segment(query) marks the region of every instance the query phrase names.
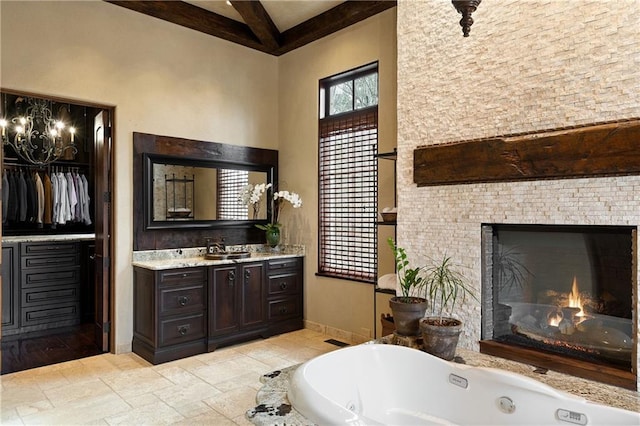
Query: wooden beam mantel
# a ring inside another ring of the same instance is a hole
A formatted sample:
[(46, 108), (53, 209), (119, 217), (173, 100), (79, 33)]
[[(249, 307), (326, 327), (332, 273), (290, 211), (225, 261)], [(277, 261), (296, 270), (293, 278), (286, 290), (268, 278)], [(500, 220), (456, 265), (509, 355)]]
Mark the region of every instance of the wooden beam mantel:
[(456, 143), (419, 147), (414, 150), (414, 182), (419, 186), (509, 181), (640, 174), (640, 119), (629, 120), (567, 129), (466, 141)]

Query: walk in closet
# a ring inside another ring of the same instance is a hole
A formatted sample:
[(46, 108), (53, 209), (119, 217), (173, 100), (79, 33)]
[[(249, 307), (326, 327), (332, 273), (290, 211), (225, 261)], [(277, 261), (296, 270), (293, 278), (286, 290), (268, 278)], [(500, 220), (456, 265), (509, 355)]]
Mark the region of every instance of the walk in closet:
[(2, 318), (1, 334), (3, 374), (98, 354), (109, 350), (109, 308), (110, 208), (109, 174), (111, 153), (110, 126), (111, 108), (71, 102), (4, 90), (0, 94), (0, 130), (2, 134)]

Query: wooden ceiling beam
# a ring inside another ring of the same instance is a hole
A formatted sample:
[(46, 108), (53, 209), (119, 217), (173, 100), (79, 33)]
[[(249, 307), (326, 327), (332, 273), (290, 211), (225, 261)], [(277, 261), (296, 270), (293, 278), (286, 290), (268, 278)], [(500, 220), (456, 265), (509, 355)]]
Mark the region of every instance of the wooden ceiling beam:
[(281, 47), (272, 54), (281, 55), (352, 25), (386, 10), (397, 6), (397, 1), (393, 0), (373, 1), (348, 0), (321, 14), (289, 29), (282, 33), (281, 42)]
[(280, 46), (280, 33), (270, 16), (261, 3), (258, 1), (234, 0), (236, 1), (230, 1), (235, 10), (240, 14), (244, 21), (259, 40), (271, 51), (277, 50)]
[(233, 1), (232, 5), (248, 24), (241, 23), (182, 1), (173, 0), (169, 1), (161, 0), (148, 1), (132, 0), (103, 0), (110, 3), (226, 40), (276, 56), (286, 53), (396, 6), (397, 0), (368, 1), (349, 0), (280, 34), (271, 18), (259, 1)]
[(269, 53), (271, 49), (265, 46), (254, 34), (248, 25), (198, 7), (182, 1), (170, 1), (158, 0), (154, 1), (114, 0), (104, 0), (107, 2), (185, 27), (255, 49)]

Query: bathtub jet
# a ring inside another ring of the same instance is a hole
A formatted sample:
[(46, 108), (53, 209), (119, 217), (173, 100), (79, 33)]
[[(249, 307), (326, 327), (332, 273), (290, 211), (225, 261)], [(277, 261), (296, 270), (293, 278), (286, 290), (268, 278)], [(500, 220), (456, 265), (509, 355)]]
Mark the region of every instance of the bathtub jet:
[(337, 350), (310, 360), (299, 367), (292, 377), (288, 397), (294, 408), (312, 422), (321, 425), (579, 425), (640, 425), (640, 413), (593, 403), (581, 398), (558, 390), (528, 377), (498, 369), (475, 367), (448, 362), (418, 350), (395, 345), (365, 344)]

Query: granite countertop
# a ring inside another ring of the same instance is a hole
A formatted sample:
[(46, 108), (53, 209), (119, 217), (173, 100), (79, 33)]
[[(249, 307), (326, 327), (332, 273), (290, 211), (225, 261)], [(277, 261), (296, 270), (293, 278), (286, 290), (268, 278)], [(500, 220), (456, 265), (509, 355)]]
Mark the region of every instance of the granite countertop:
[(237, 245), (226, 247), (227, 251), (232, 252), (251, 252), (250, 256), (245, 258), (216, 260), (205, 259), (206, 248), (202, 247), (160, 250), (134, 251), (132, 265), (151, 270), (161, 270), (194, 267), (242, 263), (275, 259), (304, 256), (304, 246), (280, 246), (276, 249), (271, 249), (270, 247), (262, 245)]
[(63, 234), (41, 235), (10, 236), (2, 236), (2, 243), (13, 243), (36, 242), (49, 242), (72, 241), (87, 241), (95, 239), (95, 233), (89, 234)]

